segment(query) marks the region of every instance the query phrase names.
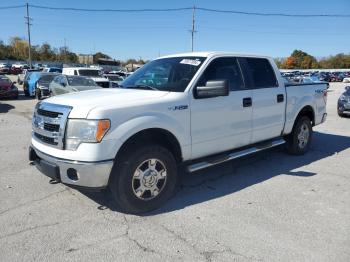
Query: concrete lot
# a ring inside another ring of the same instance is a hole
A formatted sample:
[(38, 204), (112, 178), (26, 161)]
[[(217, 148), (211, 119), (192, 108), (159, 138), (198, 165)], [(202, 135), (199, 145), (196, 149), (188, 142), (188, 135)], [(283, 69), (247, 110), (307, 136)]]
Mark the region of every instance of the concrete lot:
[(180, 189), (174, 198), (163, 208), (143, 217), (126, 215), (116, 211), (109, 193), (86, 193), (71, 189), (61, 184), (50, 184), (49, 179), (38, 172), (35, 167), (28, 165), (27, 153), (31, 132), (31, 116), (35, 100), (22, 97), (17, 101), (0, 101), (0, 245), (0, 261), (255, 261), (350, 261), (350, 118), (339, 118), (336, 112), (336, 102), (345, 85), (341, 83), (331, 84), (328, 100), (328, 119), (326, 123), (315, 128), (312, 150), (304, 156), (297, 157), (288, 155), (281, 149), (271, 150), (249, 158), (232, 162), (191, 175), (182, 177)]

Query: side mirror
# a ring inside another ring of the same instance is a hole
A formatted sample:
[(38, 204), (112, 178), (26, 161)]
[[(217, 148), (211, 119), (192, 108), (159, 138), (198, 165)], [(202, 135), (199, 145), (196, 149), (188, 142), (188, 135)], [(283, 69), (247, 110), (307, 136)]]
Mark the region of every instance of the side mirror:
[(346, 86), (345, 89), (346, 90), (350, 90), (350, 86)]
[(60, 83), (61, 86), (66, 87), (66, 83)]
[(229, 94), (229, 88), (228, 81), (226, 80), (211, 80), (207, 81), (205, 86), (200, 86), (196, 87), (195, 92), (195, 98), (209, 98), (221, 96), (228, 96)]
[(13, 81), (13, 84), (17, 84), (17, 82), (15, 81)]

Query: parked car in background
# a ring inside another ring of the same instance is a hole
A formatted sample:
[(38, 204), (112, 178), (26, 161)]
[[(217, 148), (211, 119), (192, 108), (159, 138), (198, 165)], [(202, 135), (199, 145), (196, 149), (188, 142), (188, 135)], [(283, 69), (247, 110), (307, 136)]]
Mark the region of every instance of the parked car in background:
[(1, 63), (0, 66), (0, 74), (8, 74), (10, 70), (11, 66), (10, 64), (6, 63)]
[(9, 70), (8, 74), (17, 75), (22, 73), (23, 69), (21, 67), (17, 67), (12, 65), (10, 69)]
[(119, 86), (124, 79), (124, 78), (116, 74), (104, 74), (103, 76), (109, 80), (110, 82), (110, 87), (114, 88), (119, 87)]
[(87, 77), (82, 76), (60, 75), (55, 77), (51, 83), (50, 82), (49, 88), (51, 96), (61, 95), (62, 94), (76, 92), (89, 90), (98, 89), (102, 88), (98, 85), (91, 79)]
[(342, 82), (347, 83), (349, 83), (350, 81), (350, 77), (344, 77)]
[(37, 83), (40, 78), (45, 75), (52, 75), (53, 73), (34, 72), (30, 72), (25, 82), (24, 83), (23, 88), (25, 96), (29, 96), (32, 97), (37, 95), (36, 91), (37, 87)]
[(339, 97), (338, 102), (338, 109), (337, 107), (338, 115), (341, 117), (345, 115), (350, 115), (350, 86), (346, 86), (348, 87), (345, 87), (345, 92)]
[(56, 76), (61, 75), (58, 73), (39, 73), (40, 75), (36, 83), (35, 88), (35, 95), (38, 100), (41, 100), (50, 96), (50, 92), (49, 87), (50, 84)]
[(344, 77), (344, 74), (340, 72), (335, 72), (331, 74), (330, 78), (330, 82), (342, 82)]
[(46, 72), (57, 73), (62, 73), (62, 69), (57, 67), (46, 67), (48, 68), (44, 68), (42, 72)]
[(99, 69), (80, 67), (73, 67), (71, 68), (63, 68), (62, 73), (65, 75), (72, 75), (83, 76), (91, 78), (96, 84), (104, 88), (109, 88), (110, 86), (109, 80), (107, 78), (103, 77), (100, 70)]
[(18, 75), (17, 79), (17, 83), (20, 84), (24, 84), (24, 80), (25, 82), (27, 78), (31, 72), (38, 72), (41, 70), (35, 69), (24, 69), (22, 73)]
[(15, 85), (16, 82), (12, 82), (8, 77), (4, 76), (0, 76), (0, 98), (10, 98), (17, 99), (19, 95), (18, 89)]

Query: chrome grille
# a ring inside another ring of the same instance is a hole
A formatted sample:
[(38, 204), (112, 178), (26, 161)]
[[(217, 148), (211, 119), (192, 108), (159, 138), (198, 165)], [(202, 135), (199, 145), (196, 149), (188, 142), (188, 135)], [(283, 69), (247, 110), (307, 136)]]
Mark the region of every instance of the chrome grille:
[(35, 109), (33, 117), (32, 125), (33, 133), (33, 137), (40, 142), (48, 145), (54, 147), (62, 149), (64, 148), (64, 137), (66, 124), (68, 116), (72, 108), (68, 106), (58, 105), (43, 102), (38, 104)]

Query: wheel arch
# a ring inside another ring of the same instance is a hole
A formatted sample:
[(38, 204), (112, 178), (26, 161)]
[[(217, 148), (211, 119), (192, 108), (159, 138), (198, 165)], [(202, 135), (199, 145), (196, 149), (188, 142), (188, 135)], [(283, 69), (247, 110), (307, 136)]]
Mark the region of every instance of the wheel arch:
[(315, 124), (315, 113), (313, 107), (310, 105), (306, 105), (300, 110), (294, 121), (294, 125), (301, 117), (306, 116), (310, 119), (312, 126), (316, 125)]
[(122, 145), (118, 151), (116, 155), (116, 159), (120, 159), (121, 156), (125, 153), (128, 148), (136, 146), (138, 144), (143, 145), (150, 142), (163, 146), (169, 150), (173, 155), (175, 159), (178, 163), (182, 162), (183, 158), (181, 146), (178, 140), (174, 134), (167, 130), (162, 128), (148, 128), (137, 132), (129, 137)]

